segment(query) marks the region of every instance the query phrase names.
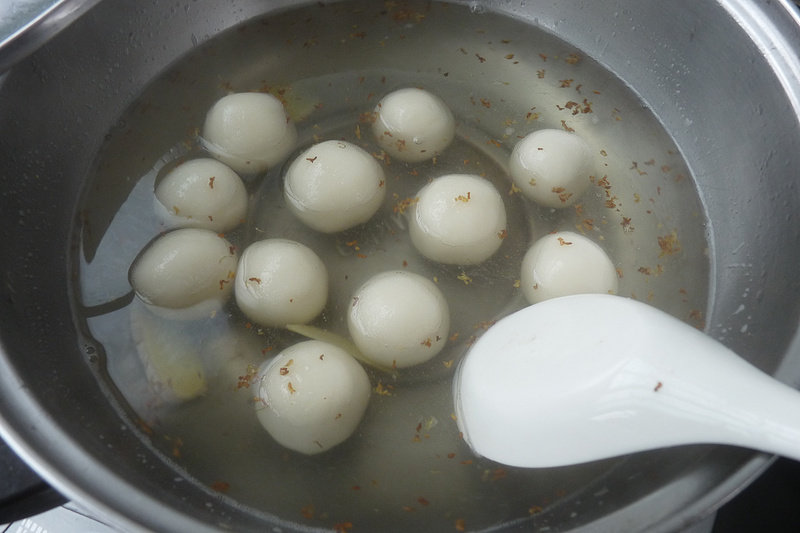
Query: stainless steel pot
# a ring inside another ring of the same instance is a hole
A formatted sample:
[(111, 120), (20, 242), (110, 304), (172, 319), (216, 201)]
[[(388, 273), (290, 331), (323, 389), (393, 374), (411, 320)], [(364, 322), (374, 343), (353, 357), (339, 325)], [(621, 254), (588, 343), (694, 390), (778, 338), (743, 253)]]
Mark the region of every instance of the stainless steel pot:
[[(219, 2), (139, 3), (105, 0), (35, 54), (0, 77), (0, 184), (2, 252), (0, 259), (0, 432), (45, 479), (69, 496), (112, 516), (124, 528), (168, 531), (300, 529), (296, 524), (243, 506), (186, 479), (181, 469), (150, 447), (125, 412), (124, 403), (97, 380), (103, 373), (90, 346), (81, 345), (70, 299), (76, 281), (69, 276), (70, 243), (84, 180), (108, 131), (152, 79), (194, 47), (247, 19), (296, 4), (288, 0)], [(800, 287), (795, 274), (800, 252), (800, 200), (795, 175), (800, 165), (800, 16), (790, 2), (751, 2), (744, 0), (666, 3), (658, 1), (528, 1), (469, 2), (472, 9), (499, 12), (554, 34), (590, 56), (627, 83), (661, 122), (690, 166), (709, 224), (712, 293), (707, 310), (707, 330), (758, 366), (788, 382), (800, 384), (800, 341), (797, 337)], [(580, 492), (522, 523), (497, 524), (510, 529), (545, 528), (556, 532), (584, 527), (596, 531), (675, 531), (704, 517), (762, 471), (769, 457), (725, 447), (691, 447), (631, 457), (609, 470)]]

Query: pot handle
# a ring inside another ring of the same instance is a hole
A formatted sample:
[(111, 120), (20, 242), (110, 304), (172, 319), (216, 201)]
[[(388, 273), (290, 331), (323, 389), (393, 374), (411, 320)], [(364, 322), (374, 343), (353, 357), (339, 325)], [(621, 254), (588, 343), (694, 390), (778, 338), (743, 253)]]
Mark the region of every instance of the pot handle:
[(6, 524), (32, 516), (66, 503), (67, 499), (43, 481), (0, 439), (0, 524)]
[(0, 1), (0, 75), (39, 47), (100, 1), (101, 0), (26, 0), (19, 2)]

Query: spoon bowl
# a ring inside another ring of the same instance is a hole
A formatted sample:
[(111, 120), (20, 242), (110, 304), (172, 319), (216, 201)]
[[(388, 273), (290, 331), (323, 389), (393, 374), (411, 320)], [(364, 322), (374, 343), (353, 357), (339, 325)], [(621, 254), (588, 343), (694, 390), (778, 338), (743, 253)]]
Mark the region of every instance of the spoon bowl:
[(610, 295), (584, 294), (547, 300), (518, 311), (493, 325), (473, 346), (459, 368), (454, 385), (454, 398), (459, 429), (475, 453), (506, 465), (524, 467), (550, 467), (582, 463), (647, 450), (689, 444), (713, 443), (747, 447), (800, 460), (800, 393), (764, 373), (704, 333), (655, 308), (631, 299)]

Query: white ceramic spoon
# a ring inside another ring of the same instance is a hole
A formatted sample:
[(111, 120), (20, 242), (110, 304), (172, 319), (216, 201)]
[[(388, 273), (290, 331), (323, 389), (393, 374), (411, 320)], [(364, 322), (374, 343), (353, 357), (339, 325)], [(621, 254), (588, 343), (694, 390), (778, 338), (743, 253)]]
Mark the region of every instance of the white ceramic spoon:
[(477, 454), (507, 465), (526, 467), (547, 467), (581, 463), (651, 449), (695, 443), (716, 443), (747, 447), (800, 460), (800, 393), (766, 375), (708, 336), (665, 313), (637, 301), (610, 295), (578, 295), (549, 300), (523, 309), (496, 323), (476, 342), (459, 368), (454, 385), (457, 420), (465, 439)]

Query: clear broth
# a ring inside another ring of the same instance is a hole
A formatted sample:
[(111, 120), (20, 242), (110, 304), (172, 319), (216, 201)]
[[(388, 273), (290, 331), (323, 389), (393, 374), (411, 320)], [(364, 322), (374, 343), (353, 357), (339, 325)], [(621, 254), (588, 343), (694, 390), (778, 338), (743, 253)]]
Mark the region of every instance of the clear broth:
[[(128, 403), (142, 434), (195, 480), (248, 507), (301, 524), (366, 530), (479, 529), (545, 515), (559, 503), (581, 494), (614, 468), (615, 460), (561, 469), (531, 470), (507, 468), (473, 455), (459, 436), (453, 413), (450, 378), (470, 344), (493, 321), (525, 305), (517, 285), (522, 254), (536, 238), (556, 230), (578, 231), (605, 248), (619, 272), (620, 294), (647, 301), (701, 328), (707, 303), (709, 270), (703, 209), (684, 161), (658, 121), (629, 88), (585, 54), (539, 29), (476, 7), (410, 2), (348, 2), (302, 7), (243, 24), (198, 47), (155, 80), (120, 119), (101, 150), (83, 200), (79, 248), (80, 303), (113, 384)], [(282, 167), (247, 180), (252, 202), (246, 223), (226, 236), (241, 250), (256, 239), (286, 237), (310, 245), (328, 266), (331, 283), (329, 304), (314, 325), (346, 336), (344, 314), (354, 290), (372, 274), (405, 268), (435, 280), (448, 298), (452, 316), (452, 336), (443, 352), (426, 364), (391, 374), (368, 368), (374, 391), (365, 419), (351, 439), (323, 455), (305, 456), (281, 449), (257, 423), (250, 377), (255, 366), (302, 338), (287, 331), (253, 326), (231, 303), (214, 317), (194, 322), (160, 320), (132, 296), (127, 273), (133, 258), (164, 229), (153, 213), (153, 185), (173, 164), (203, 154), (197, 139), (207, 109), (227, 92), (268, 91), (283, 99), (299, 130), (298, 151), (320, 140), (345, 138), (383, 159), (389, 195), (381, 211), (367, 224), (340, 234), (322, 235), (300, 225), (284, 206), (281, 191)], [(497, 255), (482, 265), (463, 267), (438, 265), (418, 256), (409, 241), (401, 205), (433, 177), (454, 172), (476, 173), (491, 179), (505, 200), (510, 230)], [(512, 148), (523, 135), (540, 128), (572, 129), (588, 141), (596, 156), (595, 182), (573, 207), (557, 210), (538, 207), (513, 191), (505, 164)], [(444, 98), (457, 119), (457, 141), (436, 160), (412, 165), (382, 157), (364, 117), (391, 89), (420, 86)], [(134, 323), (162, 343), (170, 342), (195, 351), (208, 376), (208, 393), (189, 402), (175, 402), (149, 385), (137, 345)]]

